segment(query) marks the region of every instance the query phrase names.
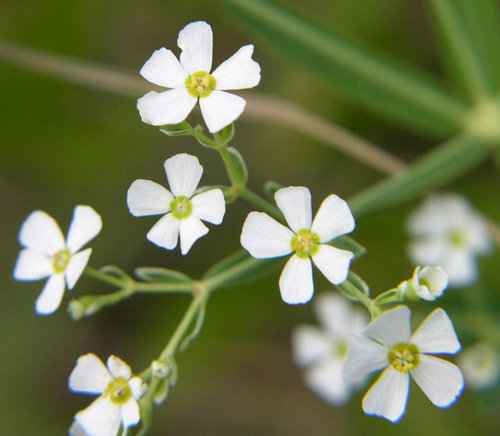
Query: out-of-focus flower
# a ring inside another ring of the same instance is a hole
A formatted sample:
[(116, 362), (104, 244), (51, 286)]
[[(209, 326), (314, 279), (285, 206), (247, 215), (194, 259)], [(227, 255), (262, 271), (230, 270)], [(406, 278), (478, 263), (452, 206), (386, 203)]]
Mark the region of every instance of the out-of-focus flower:
[(497, 350), (483, 343), (478, 343), (465, 349), (461, 354), (459, 358), (458, 363), (463, 372), (466, 382), (468, 388), (480, 390), (492, 387), (498, 380), (500, 373), (500, 356)]
[(76, 424), (72, 425), (73, 433), (82, 430), (90, 436), (117, 436), (121, 424), (124, 431), (129, 427), (137, 425), (140, 419), (140, 412), (137, 400), (145, 393), (142, 380), (138, 377), (132, 377), (131, 368), (117, 356), (110, 356), (107, 361), (107, 368), (95, 354), (90, 353), (80, 357), (69, 378), (69, 387), (72, 391), (100, 396), (85, 409), (75, 415)]
[(43, 315), (51, 314), (59, 307), (66, 287), (70, 290), (74, 287), (86, 266), (92, 251), (91, 247), (82, 251), (78, 251), (99, 233), (102, 227), (101, 217), (91, 206), (75, 206), (66, 241), (58, 224), (51, 216), (42, 211), (34, 211), (26, 219), (22, 225), (19, 235), (19, 242), (24, 248), (18, 256), (13, 275), (15, 279), (29, 281), (49, 278), (36, 302), (35, 307), (37, 313)]
[(195, 195), (195, 192), (203, 172), (203, 168), (196, 157), (182, 152), (166, 160), (164, 166), (171, 192), (162, 186), (150, 180), (137, 180), (132, 183), (127, 194), (127, 204), (132, 215), (137, 216), (164, 215), (151, 229), (147, 235), (148, 240), (159, 246), (170, 250), (175, 248), (179, 238), (182, 255), (187, 254), (194, 242), (208, 232), (208, 228), (203, 224), (202, 220), (218, 225), (222, 222), (225, 211), (225, 200), (221, 189), (211, 189)]
[(409, 232), (414, 238), (409, 247), (409, 255), (414, 264), (425, 265), (441, 265), (449, 275), (450, 286), (458, 287), (472, 284), (477, 278), (478, 272), (476, 262), (476, 256), (488, 253), (492, 247), (492, 240), (485, 219), (473, 209), (465, 197), (455, 194), (436, 194), (431, 196), (409, 217), (408, 228)]
[(394, 422), (399, 421), (405, 412), (409, 390), (410, 375), (434, 404), (439, 407), (448, 407), (453, 404), (464, 388), (464, 378), (458, 367), (449, 362), (431, 355), (444, 353), (453, 354), (457, 353), (461, 347), (451, 322), (444, 310), (437, 308), (425, 319), (417, 330), (412, 335), (410, 322), (411, 312), (406, 306), (399, 306), (386, 312), (374, 321), (359, 335), (351, 334), (347, 358), (344, 364), (343, 374), (348, 381), (355, 382), (373, 371), (383, 370), (382, 374), (364, 396), (362, 406), (365, 413), (382, 417)]
[(260, 82), (260, 65), (251, 58), (255, 47), (251, 44), (244, 46), (211, 73), (212, 61), (212, 29), (205, 21), (197, 21), (187, 25), (180, 31), (177, 42), (181, 51), (180, 62), (170, 50), (163, 48), (156, 50), (142, 68), (140, 74), (150, 82), (160, 86), (172, 89), (158, 93), (152, 90), (137, 101), (137, 107), (144, 122), (157, 126), (180, 123), (185, 120), (198, 101), (205, 123), (211, 133), (217, 132), (237, 119), (243, 111), (246, 104), (245, 99), (224, 91), (252, 88)]
[(301, 325), (295, 328), (292, 333), (292, 348), (294, 359), (297, 365), (305, 370), (304, 381), (309, 388), (330, 404), (338, 406), (344, 405), (350, 398), (354, 385), (343, 379), (342, 368), (347, 352), (349, 334), (358, 332), (367, 325), (367, 320), (362, 312), (354, 309), (346, 299), (333, 293), (325, 293), (317, 297), (314, 302), (314, 309), (320, 324), (320, 328), (310, 325)]
[(267, 258), (280, 257), (293, 253), (283, 270), (279, 282), (282, 299), (289, 304), (307, 303), (312, 297), (314, 291), (312, 261), (332, 284), (340, 284), (346, 280), (353, 253), (333, 247), (327, 244), (337, 237), (353, 231), (355, 222), (349, 207), (345, 201), (333, 194), (325, 198), (312, 222), (311, 195), (309, 189), (304, 187), (287, 187), (276, 191), (275, 199), (290, 228), (286, 227), (264, 213), (252, 212), (248, 215), (242, 229), (241, 245), (255, 258)]

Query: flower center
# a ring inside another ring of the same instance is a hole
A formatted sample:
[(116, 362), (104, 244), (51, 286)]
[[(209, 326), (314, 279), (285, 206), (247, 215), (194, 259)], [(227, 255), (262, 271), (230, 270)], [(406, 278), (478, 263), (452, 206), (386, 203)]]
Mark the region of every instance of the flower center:
[(213, 76), (206, 72), (202, 71), (199, 71), (194, 73), (185, 80), (185, 85), (190, 95), (197, 98), (199, 97), (201, 98), (208, 97), (216, 87), (216, 80)]
[(57, 252), (53, 257), (53, 267), (54, 271), (58, 274), (64, 272), (68, 265), (71, 257), (71, 255), (70, 251), (66, 248)]
[(319, 247), (320, 237), (315, 233), (307, 229), (302, 229), (291, 239), (291, 247), (296, 253), (299, 258), (307, 258), (314, 255), (319, 251)]
[(186, 219), (191, 215), (193, 206), (189, 198), (182, 196), (178, 196), (170, 202), (169, 207), (173, 216), (177, 219)]
[(347, 355), (348, 348), (348, 344), (347, 341), (338, 340), (333, 342), (333, 353), (336, 358), (340, 359), (344, 359)]
[(131, 395), (130, 387), (127, 382), (124, 378), (119, 377), (110, 382), (104, 394), (109, 396), (110, 400), (115, 404), (119, 405), (124, 404), (130, 399)]
[(467, 238), (466, 234), (462, 229), (458, 228), (450, 231), (448, 235), (448, 241), (451, 246), (455, 248), (463, 248), (467, 246)]
[(407, 373), (418, 365), (419, 361), (419, 352), (418, 347), (412, 344), (406, 344), (403, 343), (395, 345), (389, 352), (388, 355), (388, 359), (390, 363), (396, 370), (400, 372)]

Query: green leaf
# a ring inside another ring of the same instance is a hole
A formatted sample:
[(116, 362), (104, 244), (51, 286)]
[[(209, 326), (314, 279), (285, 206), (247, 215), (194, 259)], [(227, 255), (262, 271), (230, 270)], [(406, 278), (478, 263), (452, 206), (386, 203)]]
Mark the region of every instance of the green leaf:
[(165, 125), (160, 128), (160, 131), (165, 134), (172, 137), (183, 136), (191, 135), (193, 130), (191, 126), (187, 121), (180, 122), (182, 123), (171, 125)]
[(233, 139), (235, 130), (234, 125), (234, 123), (231, 123), (231, 124), (223, 128), (219, 133), (223, 142), (227, 144)]
[(347, 280), (340, 284), (335, 286), (342, 292), (342, 294), (352, 301), (356, 301), (357, 302), (363, 299), (369, 299), (370, 290), (367, 284), (356, 274), (352, 271), (350, 271)]
[[(442, 135), (453, 133), (460, 129), (467, 114), (467, 107), (462, 101), (451, 95), (439, 84), (431, 78), (392, 64), (342, 39), (336, 35), (269, 1), (263, 0), (222, 0), (233, 10), (252, 28), (257, 36), (263, 39), (280, 53), (286, 55), (324, 78), (331, 86), (339, 89), (357, 103), (402, 123), (409, 127), (429, 133)], [(297, 86), (295, 92), (300, 90)]]
[(177, 271), (158, 267), (140, 267), (135, 269), (135, 275), (140, 279), (147, 282), (180, 282), (185, 283), (192, 282), (192, 279), (185, 274)]
[(332, 245), (341, 249), (350, 251), (355, 254), (355, 260), (364, 255), (367, 251), (365, 247), (363, 246), (353, 238), (349, 236), (344, 235), (334, 239)]
[(244, 187), (246, 185), (248, 178), (248, 171), (244, 160), (242, 156), (238, 150), (233, 147), (228, 147), (227, 149), (231, 162), (230, 167), (227, 167), (230, 179), (235, 186), (240, 186)]

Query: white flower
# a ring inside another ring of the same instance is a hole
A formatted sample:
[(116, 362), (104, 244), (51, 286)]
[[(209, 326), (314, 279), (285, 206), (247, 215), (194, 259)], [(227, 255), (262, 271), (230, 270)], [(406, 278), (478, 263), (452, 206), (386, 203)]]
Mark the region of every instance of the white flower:
[(447, 273), (440, 265), (434, 266), (416, 267), (412, 278), (409, 282), (411, 291), (415, 293), (416, 296), (428, 301), (433, 301), (443, 295), (444, 291), (448, 286), (449, 278)]
[(463, 372), (468, 387), (474, 389), (480, 390), (489, 388), (497, 382), (500, 374), (500, 356), (497, 350), (483, 343), (478, 343), (469, 347), (462, 352), (459, 358), (458, 363)]
[(151, 91), (138, 100), (137, 107), (144, 122), (154, 125), (176, 124), (184, 121), (199, 100), (201, 111), (206, 124), (211, 133), (217, 132), (234, 121), (243, 112), (246, 102), (243, 98), (226, 92), (226, 90), (237, 90), (251, 88), (260, 82), (260, 65), (251, 58), (254, 46), (250, 44), (242, 47), (232, 56), (224, 62), (210, 74), (212, 63), (212, 29), (205, 21), (198, 21), (189, 24), (180, 31), (177, 42), (181, 50), (180, 63), (170, 50), (163, 48), (156, 50), (142, 68), (140, 74), (150, 82), (160, 86), (172, 89), (158, 93)]
[(355, 226), (354, 218), (346, 202), (333, 194), (324, 200), (312, 222), (311, 195), (309, 189), (302, 187), (287, 187), (277, 191), (275, 195), (276, 202), (291, 229), (289, 229), (264, 213), (252, 212), (248, 215), (242, 229), (241, 244), (254, 258), (268, 258), (279, 257), (294, 253), (285, 266), (280, 278), (279, 285), (283, 301), (289, 304), (306, 303), (311, 299), (314, 291), (312, 261), (332, 284), (340, 284), (346, 280), (353, 253), (326, 244), (338, 236), (351, 232)]
[(78, 424), (71, 427), (74, 432), (82, 430), (90, 436), (116, 436), (121, 425), (124, 430), (137, 424), (140, 419), (140, 412), (137, 400), (145, 393), (142, 381), (138, 376), (131, 377), (131, 368), (124, 362), (116, 356), (110, 356), (107, 361), (107, 368), (95, 354), (90, 353), (80, 357), (69, 378), (69, 387), (72, 391), (96, 395), (101, 395), (85, 409), (75, 414), (75, 419)]
[(463, 376), (458, 367), (445, 360), (429, 355), (429, 353), (441, 353), (456, 354), (461, 347), (451, 322), (444, 310), (437, 308), (425, 319), (417, 330), (412, 335), (410, 323), (411, 311), (405, 306), (400, 306), (387, 312), (374, 321), (359, 335), (351, 335), (348, 353), (343, 370), (345, 379), (354, 382), (371, 372), (383, 369), (382, 374), (364, 396), (362, 405), (365, 413), (382, 417), (396, 423), (405, 412), (409, 388), (410, 375), (434, 404), (439, 407), (447, 407), (453, 404), (464, 388)]
[(128, 207), (132, 215), (137, 216), (164, 215), (151, 229), (147, 235), (148, 240), (159, 246), (170, 250), (176, 248), (178, 238), (180, 238), (181, 251), (184, 256), (190, 249), (196, 240), (205, 235), (208, 231), (202, 220), (218, 225), (222, 222), (225, 211), (225, 200), (221, 189), (211, 189), (198, 194), (194, 195), (204, 169), (196, 157), (182, 152), (166, 160), (164, 166), (171, 192), (162, 186), (150, 180), (135, 180), (128, 190), (127, 197)]
[(477, 278), (476, 255), (488, 253), (492, 246), (492, 240), (485, 221), (470, 205), (464, 196), (454, 194), (431, 195), (409, 218), (408, 228), (410, 233), (415, 239), (409, 246), (409, 256), (415, 264), (435, 265), (440, 264), (449, 274), (450, 285), (455, 287), (471, 285)]
[(79, 205), (75, 207), (72, 221), (70, 225), (66, 241), (58, 224), (51, 216), (42, 211), (34, 211), (26, 219), (22, 225), (19, 235), (19, 242), (24, 248), (18, 256), (13, 275), (16, 280), (32, 281), (49, 278), (36, 302), (35, 309), (38, 314), (46, 315), (55, 311), (60, 305), (66, 285), (70, 291), (78, 280), (88, 262), (92, 248), (77, 252), (99, 233), (102, 227), (101, 217), (92, 207)]
[(342, 368), (347, 352), (349, 334), (358, 332), (366, 326), (367, 320), (363, 313), (353, 309), (352, 305), (342, 297), (332, 293), (319, 295), (314, 302), (314, 309), (320, 324), (321, 328), (310, 325), (301, 325), (295, 328), (292, 334), (292, 344), (294, 359), (297, 365), (305, 369), (304, 381), (307, 386), (330, 404), (340, 406), (346, 403), (349, 399), (354, 385), (343, 379)]

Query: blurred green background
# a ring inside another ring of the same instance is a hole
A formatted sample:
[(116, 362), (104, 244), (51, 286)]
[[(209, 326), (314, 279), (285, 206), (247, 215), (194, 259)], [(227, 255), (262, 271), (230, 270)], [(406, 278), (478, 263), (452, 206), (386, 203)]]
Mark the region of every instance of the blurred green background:
[[(75, 204), (90, 204), (103, 216), (104, 230), (94, 242), (90, 266), (116, 264), (130, 272), (140, 265), (166, 266), (198, 277), (216, 260), (238, 249), (241, 224), (252, 207), (242, 201), (229, 206), (223, 226), (215, 227), (195, 245), (187, 257), (155, 247), (144, 238), (155, 219), (134, 219), (128, 212), (125, 201), (128, 185), (139, 177), (164, 182), (163, 161), (180, 150), (196, 154), (205, 168), (202, 184), (226, 183), (224, 170), (216, 155), (186, 138), (169, 138), (141, 122), (132, 99), (85, 88), (6, 64), (0, 59), (1, 170), (0, 175), (1, 232), (0, 353), (0, 435), (64, 435), (75, 414), (93, 399), (67, 391), (67, 379), (78, 356), (92, 351), (104, 359), (116, 353), (140, 372), (163, 347), (183, 314), (189, 298), (178, 296), (139, 296), (75, 324), (65, 312), (68, 294), (57, 313), (47, 318), (35, 315), (33, 305), (44, 283), (15, 283), (11, 277), (19, 246), (16, 238), (21, 223), (32, 210), (41, 209), (54, 216), (66, 232)], [(495, 434), (500, 423), (498, 390), (478, 394), (466, 391), (456, 405), (446, 411), (435, 408), (413, 384), (406, 414), (398, 426), (361, 413), (362, 393), (358, 393), (347, 407), (339, 409), (328, 406), (302, 385), (301, 374), (291, 360), (289, 331), (300, 322), (315, 322), (310, 305), (294, 307), (282, 303), (277, 286), (278, 271), (271, 276), (242, 287), (215, 292), (209, 304), (205, 324), (199, 338), (178, 359), (180, 378), (165, 404), (156, 409), (152, 434), (237, 435), (333, 434), (440, 435)], [(329, 85), (265, 45), (219, 1), (99, 0), (26, 0), (0, 2), (0, 37), (29, 47), (117, 66), (136, 74), (154, 50), (164, 45), (176, 52), (177, 32), (187, 23), (203, 18), (214, 28), (214, 66), (227, 58), (243, 44), (256, 43), (254, 58), (262, 65), (262, 80), (257, 92), (284, 97), (346, 127), (409, 161), (438, 143), (434, 140), (413, 134), (350, 103)], [(239, 120), (233, 145), (245, 156), (250, 172), (250, 186), (258, 192), (269, 178), (285, 185), (304, 185), (312, 188), (314, 208), (332, 191), (346, 198), (381, 178), (381, 174), (306, 137), (278, 127)], [(324, 0), (289, 0), (282, 3), (353, 41), (360, 41), (405, 65), (415, 64), (438, 77), (445, 76), (425, 3), (411, 0), (361, 1)], [(404, 252), (408, 241), (404, 229), (405, 218), (416, 202), (370, 216), (358, 222), (355, 236), (370, 252), (354, 268), (378, 293), (411, 276), (412, 268)], [(498, 169), (489, 162), (448, 188), (463, 193), (488, 216), (500, 222)], [(499, 304), (498, 252), (481, 262), (484, 286)], [(103, 284), (84, 277), (72, 292), (79, 295), (112, 291)], [(465, 291), (450, 291), (439, 304), (452, 310), (458, 306)], [(315, 277), (317, 293), (328, 287), (319, 274)], [(427, 314), (434, 306), (424, 302), (418, 306)]]

